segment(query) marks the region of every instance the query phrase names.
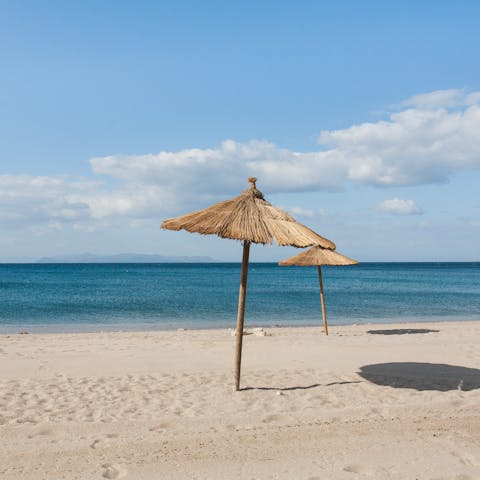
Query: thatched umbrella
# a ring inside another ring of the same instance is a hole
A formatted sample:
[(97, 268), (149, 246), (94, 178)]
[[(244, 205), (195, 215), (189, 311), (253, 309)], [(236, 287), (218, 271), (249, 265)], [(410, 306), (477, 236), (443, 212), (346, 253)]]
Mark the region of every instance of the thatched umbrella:
[(245, 304), (250, 243), (270, 244), (274, 242), (281, 246), (291, 246), (302, 248), (314, 245), (320, 245), (327, 249), (335, 249), (335, 244), (329, 240), (319, 235), (309, 228), (299, 223), (292, 217), (282, 210), (273, 206), (264, 199), (263, 195), (256, 187), (256, 178), (252, 177), (248, 179), (252, 187), (243, 192), (240, 196), (216, 204), (202, 210), (164, 221), (161, 226), (165, 229), (176, 230), (185, 230), (202, 234), (214, 234), (221, 237), (243, 241), (243, 254), (238, 306), (236, 335), (235, 378), (235, 388), (239, 391)]
[(328, 329), (322, 278), (321, 265), (341, 266), (357, 264), (358, 261), (351, 259), (336, 252), (330, 249), (326, 249), (319, 246), (314, 246), (308, 250), (290, 258), (279, 262), (279, 266), (317, 266), (320, 288), (320, 296), (325, 333), (328, 335)]

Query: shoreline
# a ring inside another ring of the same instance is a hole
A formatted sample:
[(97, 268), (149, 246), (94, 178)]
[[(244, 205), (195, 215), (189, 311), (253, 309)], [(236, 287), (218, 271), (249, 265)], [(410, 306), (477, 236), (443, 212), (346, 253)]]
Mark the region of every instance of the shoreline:
[[(152, 332), (195, 331), (209, 331), (231, 329), (235, 329), (235, 318), (229, 324), (225, 323), (219, 325), (201, 325), (197, 326), (193, 323), (183, 323), (162, 325), (149, 323), (137, 323), (93, 324), (85, 323), (80, 325), (64, 324), (55, 324), (51, 325), (45, 324), (0, 324), (0, 335), (31, 334), (39, 335), (44, 334), (72, 334), (81, 333)], [(371, 317), (367, 319), (356, 319), (356, 321), (336, 323), (329, 320), (328, 327), (339, 327), (377, 325), (404, 325), (419, 323), (447, 323), (480, 322), (480, 314), (472, 318), (465, 318), (465, 316), (425, 317), (412, 317), (402, 320), (395, 318), (388, 320), (372, 321)], [(269, 329), (278, 328), (307, 328), (324, 327), (320, 317), (317, 323), (309, 323), (287, 324), (271, 322), (261, 322), (248, 324), (248, 318), (244, 329), (263, 328)]]

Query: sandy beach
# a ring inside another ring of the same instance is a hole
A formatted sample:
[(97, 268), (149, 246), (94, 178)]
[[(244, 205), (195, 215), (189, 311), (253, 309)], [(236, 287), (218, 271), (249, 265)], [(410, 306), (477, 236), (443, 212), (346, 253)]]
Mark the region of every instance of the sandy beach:
[(125, 478), (138, 479), (378, 479), (479, 480), (480, 474), (480, 322), (433, 323), (344, 326), (332, 326), (327, 338), (319, 328), (265, 328), (267, 335), (245, 335), (241, 392), (234, 393), (232, 380), (234, 341), (229, 330), (55, 334), (16, 334), (0, 336), (0, 477), (4, 480)]

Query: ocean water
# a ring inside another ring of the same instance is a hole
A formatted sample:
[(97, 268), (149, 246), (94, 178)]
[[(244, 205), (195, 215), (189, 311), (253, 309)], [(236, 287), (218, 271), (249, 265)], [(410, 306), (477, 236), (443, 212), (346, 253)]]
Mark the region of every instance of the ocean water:
[[(76, 331), (234, 327), (236, 320), (240, 263), (176, 264), (0, 264), (0, 332), (37, 331)], [(372, 323), (480, 319), (480, 263), (365, 263), (347, 267), (323, 267), (323, 274), (327, 311), (330, 324)], [(318, 278), (316, 267), (280, 267), (275, 264), (252, 263), (249, 270), (246, 316), (246, 326), (293, 325), (321, 325)]]

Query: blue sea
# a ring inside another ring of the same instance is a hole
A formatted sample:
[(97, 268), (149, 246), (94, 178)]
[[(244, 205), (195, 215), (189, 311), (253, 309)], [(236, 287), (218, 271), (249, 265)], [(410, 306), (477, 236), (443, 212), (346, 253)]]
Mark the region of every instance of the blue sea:
[[(22, 331), (43, 332), (235, 327), (236, 319), (240, 263), (143, 264), (0, 264), (0, 332), (6, 333)], [(480, 263), (365, 263), (347, 267), (323, 267), (323, 274), (327, 311), (330, 324), (372, 323), (480, 319)], [(249, 270), (246, 318), (246, 326), (292, 325), (317, 325), (321, 323), (318, 277), (316, 267), (282, 267), (268, 263), (252, 263)]]

